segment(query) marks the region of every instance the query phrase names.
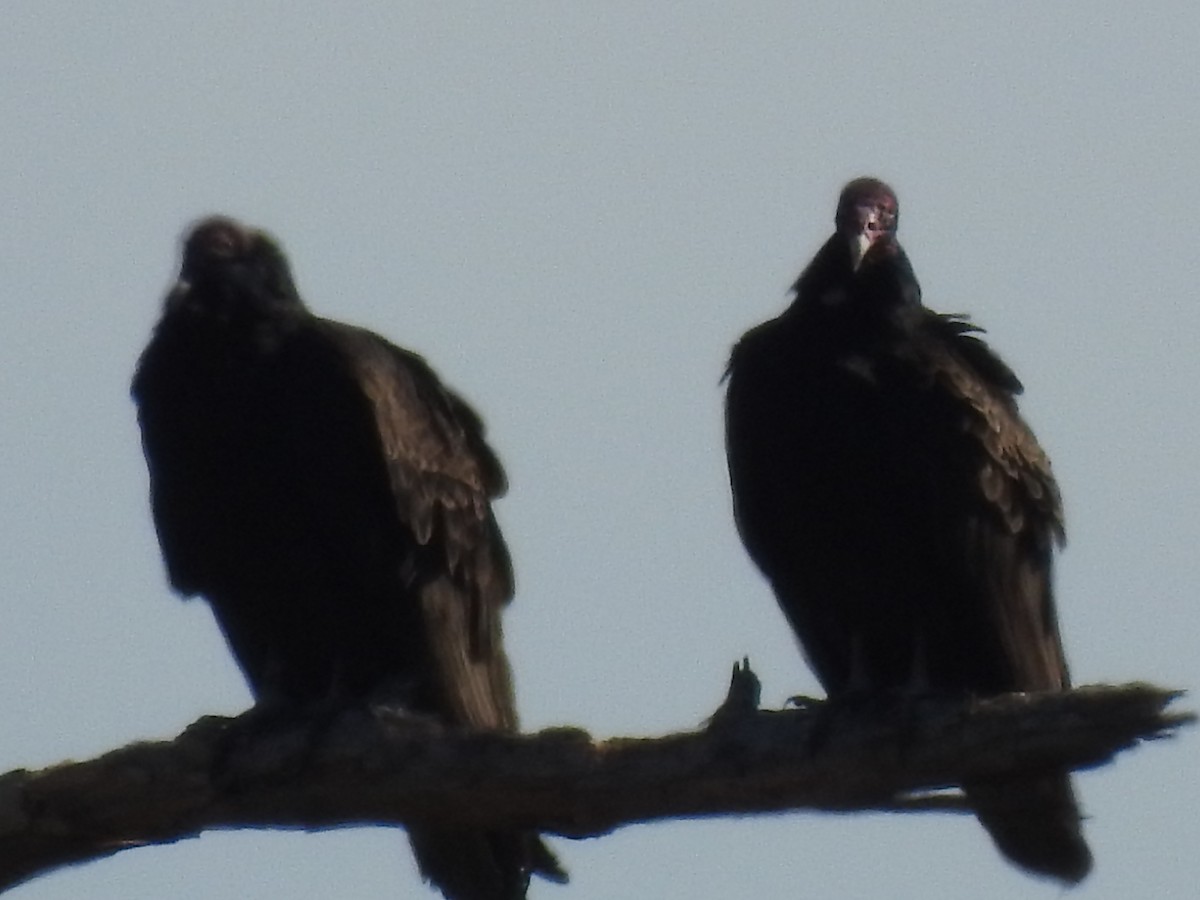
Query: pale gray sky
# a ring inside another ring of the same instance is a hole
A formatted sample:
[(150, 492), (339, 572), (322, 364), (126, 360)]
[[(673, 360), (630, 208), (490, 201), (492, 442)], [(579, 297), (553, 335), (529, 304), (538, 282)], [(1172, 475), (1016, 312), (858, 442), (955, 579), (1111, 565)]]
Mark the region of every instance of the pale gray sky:
[[(838, 187), (859, 173), (887, 178), (902, 198), (902, 237), (934, 308), (973, 313), (1028, 386), (1024, 409), (1053, 458), (1066, 497), (1070, 543), (1059, 568), (1060, 613), (1077, 683), (1143, 678), (1181, 687), (1200, 686), (1197, 531), (1198, 270), (1194, 244), (1200, 11), (1193, 3), (794, 3), (282, 3), (8, 0), (0, 33), (0, 447), (0, 598), (0, 770), (93, 755), (134, 738), (169, 737), (202, 713), (237, 713), (250, 699), (203, 603), (184, 604), (168, 592), (153, 533), (128, 381), (177, 263), (177, 234), (197, 215), (220, 210), (274, 231), (293, 257), (301, 290), (319, 313), (365, 325), (421, 353), (484, 412), (513, 484), (498, 511), (517, 560), (519, 591), (506, 625), (526, 727), (574, 723), (601, 735), (661, 733), (697, 725), (722, 698), (731, 661), (749, 653), (771, 703), (816, 688), (766, 586), (746, 558), (732, 528), (721, 440), (719, 380), (730, 342), (787, 303), (786, 288), (829, 231)], [(535, 900), (1059, 896), (1003, 864), (978, 825), (965, 817), (793, 816), (631, 828), (594, 842), (556, 842), (574, 878), (571, 887), (535, 886)], [(21, 900), (425, 897), (400, 834), (376, 828), (325, 835), (234, 833), (134, 852), (41, 879), (12, 893)], [(1097, 871), (1072, 898), (1193, 898), (1200, 871), (1195, 737), (1139, 750), (1079, 780)]]

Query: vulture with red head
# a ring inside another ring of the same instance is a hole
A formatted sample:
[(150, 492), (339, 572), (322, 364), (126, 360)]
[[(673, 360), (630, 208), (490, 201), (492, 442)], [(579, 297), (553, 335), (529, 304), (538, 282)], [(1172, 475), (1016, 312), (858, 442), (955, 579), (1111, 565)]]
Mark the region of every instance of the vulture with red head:
[[(301, 708), (327, 704), (393, 701), (452, 726), (509, 731), (518, 727), (509, 666), (502, 643), (500, 616), (514, 589), (510, 558), (489, 504), (505, 490), (505, 473), (485, 439), (481, 418), (440, 380), (422, 358), (366, 330), (317, 317), (304, 305), (293, 282), (287, 259), (270, 235), (216, 216), (196, 225), (184, 240), (181, 272), (136, 371), (132, 387), (149, 471), (152, 511), (170, 582), (180, 594), (206, 598), (257, 701), (267, 707)], [(524, 897), (530, 875), (566, 880), (553, 855), (533, 832), (491, 832), (422, 826), (408, 831), (422, 874), (452, 900), (516, 900)]]
[[(898, 204), (895, 193), (879, 179), (861, 178), (846, 185), (837, 204), (835, 230), (794, 284), (795, 299), (781, 315), (750, 330), (735, 344), (729, 365), (726, 405), (727, 452), (736, 524), (750, 556), (766, 576), (817, 677), (832, 699), (926, 691), (981, 696), (1016, 691), (1058, 691), (1070, 686), (1052, 593), (1052, 556), (1064, 537), (1060, 495), (1047, 458), (1016, 407), (1022, 384), (965, 317), (935, 313), (923, 305), (917, 278), (897, 238)], [(963, 785), (967, 799), (1003, 854), (1030, 871), (1074, 883), (1084, 878), (1092, 865), (1070, 780), (1064, 771), (1046, 771)]]

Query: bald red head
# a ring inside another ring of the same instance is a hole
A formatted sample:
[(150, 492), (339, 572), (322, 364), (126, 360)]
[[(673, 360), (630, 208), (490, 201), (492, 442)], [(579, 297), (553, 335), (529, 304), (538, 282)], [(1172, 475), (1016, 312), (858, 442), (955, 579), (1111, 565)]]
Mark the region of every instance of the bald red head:
[(852, 180), (844, 187), (839, 198), (835, 221), (837, 229), (850, 243), (855, 269), (873, 245), (879, 240), (893, 238), (897, 231), (899, 210), (897, 197), (892, 189), (883, 181), (870, 177), (863, 177)]
[(183, 241), (183, 265), (184, 273), (193, 277), (205, 270), (248, 256), (253, 249), (257, 233), (234, 219), (218, 215), (204, 219), (193, 226)]
[(185, 235), (179, 281), (168, 297), (168, 306), (193, 308), (221, 318), (254, 315), (263, 310), (303, 306), (292, 279), (288, 262), (279, 245), (266, 233), (226, 216), (214, 215), (197, 222)]

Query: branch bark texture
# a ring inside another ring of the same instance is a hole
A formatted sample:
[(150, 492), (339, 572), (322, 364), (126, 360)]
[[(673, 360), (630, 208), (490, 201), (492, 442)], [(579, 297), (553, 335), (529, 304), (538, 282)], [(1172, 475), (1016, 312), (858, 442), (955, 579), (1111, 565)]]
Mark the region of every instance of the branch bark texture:
[(841, 707), (815, 701), (798, 710), (758, 711), (748, 669), (735, 677), (730, 698), (704, 730), (652, 738), (595, 739), (582, 730), (560, 727), (525, 736), (455, 732), (387, 708), (346, 710), (293, 719), (252, 712), (235, 719), (204, 717), (170, 742), (131, 744), (95, 759), (0, 775), (0, 892), (55, 867), (113, 854), (123, 849), (193, 837), (208, 829), (261, 828), (321, 829), (366, 824), (398, 825), (415, 822), (494, 827), (528, 827), (572, 837), (594, 836), (631, 823), (683, 817), (739, 815), (790, 810), (905, 810), (963, 808), (958, 796), (930, 792), (1015, 771), (1094, 767), (1142, 741), (1167, 736), (1195, 717), (1166, 709), (1179, 693), (1143, 684), (1089, 687), (1058, 694), (1014, 695), (970, 701), (924, 699)]

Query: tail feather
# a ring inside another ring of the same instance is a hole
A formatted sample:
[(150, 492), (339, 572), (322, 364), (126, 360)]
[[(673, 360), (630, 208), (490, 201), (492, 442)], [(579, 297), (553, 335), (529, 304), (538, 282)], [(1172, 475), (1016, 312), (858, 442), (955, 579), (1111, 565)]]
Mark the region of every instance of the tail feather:
[(1044, 775), (1018, 776), (964, 785), (964, 791), (980, 822), (989, 833), (1000, 852), (1015, 864), (1033, 873), (1054, 878), (1071, 885), (1083, 880), (1092, 868), (1092, 856), (1082, 834), (1081, 817), (1070, 779), (1064, 772)]
[(423, 877), (441, 891), (448, 900), (524, 900), (531, 874), (563, 884), (569, 878), (549, 849), (534, 832), (483, 832), (421, 827), (409, 829), (409, 839)]

